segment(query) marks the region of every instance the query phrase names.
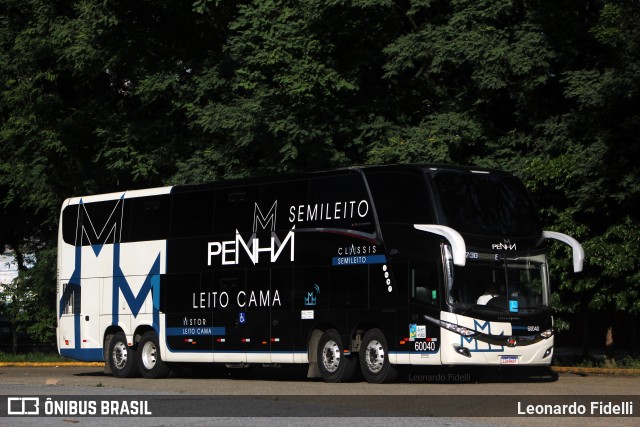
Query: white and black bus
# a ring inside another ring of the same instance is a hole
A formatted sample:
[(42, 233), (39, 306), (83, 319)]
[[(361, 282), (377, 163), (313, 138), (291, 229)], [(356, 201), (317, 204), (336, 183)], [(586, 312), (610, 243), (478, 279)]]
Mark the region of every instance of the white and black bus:
[(320, 377), (329, 382), (348, 380), (359, 365), (366, 379), (375, 383), (393, 380), (398, 365), (550, 365), (554, 340), (548, 271), (547, 239), (559, 239), (573, 248), (574, 271), (581, 271), (584, 253), (579, 243), (565, 234), (543, 231), (524, 185), (510, 173), (484, 169), (425, 165), (354, 167), (326, 172), (158, 188), (66, 199), (61, 211), (58, 254), (58, 345), (61, 356), (88, 361), (103, 361), (115, 376), (163, 377), (173, 363), (244, 365), (259, 364), (309, 364), (309, 377)]

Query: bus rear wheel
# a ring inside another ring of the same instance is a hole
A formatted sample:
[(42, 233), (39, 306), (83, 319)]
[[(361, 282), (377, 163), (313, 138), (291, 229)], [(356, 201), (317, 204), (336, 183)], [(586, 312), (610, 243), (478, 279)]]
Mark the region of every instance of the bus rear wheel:
[(161, 360), (158, 341), (156, 333), (151, 331), (143, 333), (136, 352), (136, 361), (138, 369), (143, 377), (153, 379), (167, 377), (171, 369)]
[(118, 332), (110, 338), (108, 352), (108, 361), (111, 372), (115, 377), (122, 378), (133, 377), (139, 374), (138, 368), (135, 359), (136, 352), (130, 347), (127, 344), (126, 335), (122, 332)]
[(384, 383), (393, 381), (397, 376), (397, 369), (389, 362), (388, 346), (384, 335), (382, 331), (378, 329), (370, 329), (364, 336), (361, 344), (359, 357), (362, 372), (366, 380), (370, 383)]
[(357, 364), (356, 360), (349, 356), (345, 356), (341, 336), (335, 329), (329, 329), (323, 333), (319, 341), (317, 355), (318, 366), (322, 377), (325, 382), (342, 382), (349, 381), (353, 376)]

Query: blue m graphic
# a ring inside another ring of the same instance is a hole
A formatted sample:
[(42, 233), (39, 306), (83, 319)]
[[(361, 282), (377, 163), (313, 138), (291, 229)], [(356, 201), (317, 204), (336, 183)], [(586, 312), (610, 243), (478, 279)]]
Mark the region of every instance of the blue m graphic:
[[(463, 336), (461, 336), (460, 346), (465, 346), (465, 341), (468, 346), (475, 341), (475, 348), (471, 349), (470, 347), (470, 351), (475, 352), (497, 352), (504, 351), (504, 346), (492, 346), (491, 344), (487, 344), (489, 348), (479, 348), (478, 341), (472, 337), (468, 338)], [(485, 321), (484, 323), (480, 323), (478, 320), (474, 319), (474, 330), (482, 332), (491, 335), (491, 326), (489, 321)], [(503, 331), (500, 335), (504, 335)]]
[(159, 323), (160, 282), (160, 254), (159, 252), (137, 296), (133, 294), (131, 287), (120, 267), (120, 244), (114, 244), (113, 279), (112, 316), (112, 324), (118, 324), (119, 316), (118, 302), (119, 298), (119, 293), (121, 292), (133, 316), (137, 317), (150, 291), (153, 296), (153, 326), (157, 333), (159, 333), (158, 327)]
[[(79, 295), (82, 284), (82, 269), (83, 243), (89, 243), (96, 258), (100, 257), (104, 246), (112, 239), (113, 243), (112, 288), (112, 325), (117, 325), (119, 321), (119, 296), (122, 294), (132, 315), (136, 318), (151, 291), (153, 297), (152, 318), (152, 326), (159, 334), (159, 317), (161, 258), (160, 251), (156, 256), (137, 295), (134, 294), (120, 265), (121, 247), (119, 230), (122, 223), (123, 206), (124, 202), (122, 196), (116, 203), (104, 226), (96, 228), (81, 200), (78, 209), (78, 222), (76, 230), (74, 269), (59, 303), (59, 312), (61, 317), (70, 299)], [(81, 349), (81, 310), (74, 304), (74, 336), (75, 358), (85, 359), (83, 353), (96, 353), (97, 349)], [(85, 360), (90, 360), (92, 356), (87, 355)]]

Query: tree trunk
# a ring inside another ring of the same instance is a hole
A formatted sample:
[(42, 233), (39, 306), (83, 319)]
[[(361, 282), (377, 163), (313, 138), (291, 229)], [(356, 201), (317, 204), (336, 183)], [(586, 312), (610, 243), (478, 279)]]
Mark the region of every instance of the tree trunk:
[(608, 323), (607, 328), (605, 342), (605, 367), (616, 367), (615, 354), (614, 341), (614, 337), (613, 333), (614, 329), (615, 314), (614, 309), (610, 308), (607, 312), (607, 319)]
[(26, 270), (26, 266), (23, 264), (25, 263), (24, 256), (22, 252), (18, 246), (14, 243), (15, 246), (12, 246), (13, 251), (17, 266), (19, 272), (24, 271)]
[(587, 307), (585, 306), (582, 311), (582, 356), (583, 360), (587, 360), (589, 357), (590, 338), (589, 329), (589, 313)]
[(11, 328), (12, 338), (12, 350), (13, 354), (17, 354), (18, 352), (18, 332), (15, 326), (12, 324)]
[(634, 314), (631, 317), (631, 324), (630, 331), (631, 340), (629, 346), (629, 352), (631, 357), (635, 357), (637, 353), (637, 332), (638, 316)]
[[(12, 350), (13, 354), (18, 354), (18, 340), (19, 326), (18, 322), (19, 310), (19, 306), (22, 302), (21, 287), (20, 276), (14, 279), (14, 285), (12, 299), (12, 315), (10, 319), (11, 323), (12, 343)], [(11, 245), (19, 273), (25, 270), (26, 268), (24, 264), (24, 255), (17, 244), (14, 241)]]

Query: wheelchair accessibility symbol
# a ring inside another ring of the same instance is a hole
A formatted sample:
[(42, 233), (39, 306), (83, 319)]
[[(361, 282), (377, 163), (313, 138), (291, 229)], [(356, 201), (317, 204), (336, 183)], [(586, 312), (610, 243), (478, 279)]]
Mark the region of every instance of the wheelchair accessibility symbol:
[(245, 324), (246, 320), (246, 317), (245, 312), (240, 312), (239, 315), (239, 323), (241, 324)]

